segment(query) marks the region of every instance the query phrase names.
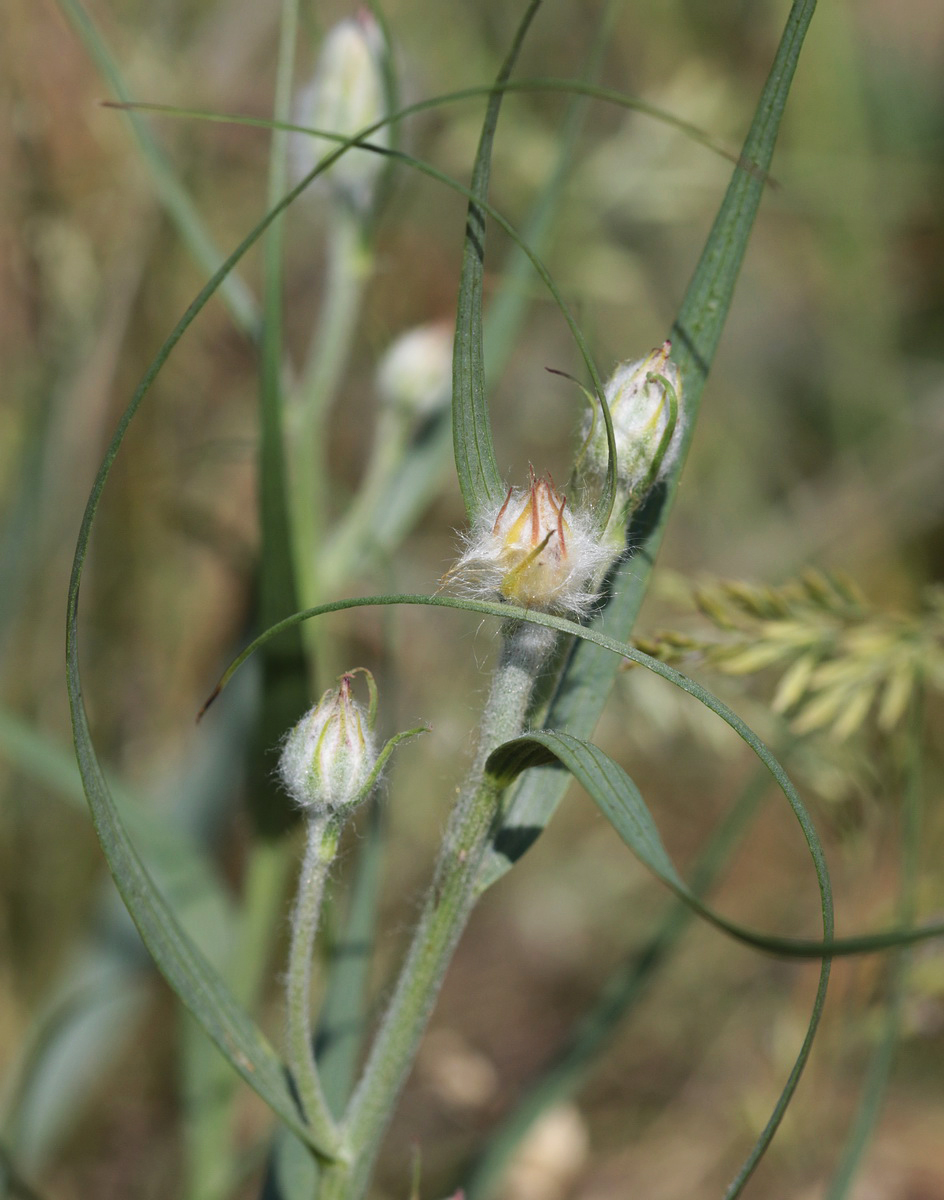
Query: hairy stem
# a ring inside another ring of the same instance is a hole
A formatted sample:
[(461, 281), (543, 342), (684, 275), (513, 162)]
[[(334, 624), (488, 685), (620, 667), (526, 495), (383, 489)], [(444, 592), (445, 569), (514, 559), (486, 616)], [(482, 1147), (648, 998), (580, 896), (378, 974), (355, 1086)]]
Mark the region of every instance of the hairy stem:
[(369, 1181), (372, 1165), (395, 1099), (409, 1071), (450, 960), (475, 900), (474, 883), (481, 859), (500, 814), (502, 794), (485, 775), (485, 763), (493, 749), (522, 731), (536, 680), (551, 655), (557, 635), (546, 628), (522, 624), (507, 629), (481, 724), (475, 759), (450, 820), (427, 899), (393, 995), (373, 1045), (360, 1083), (355, 1093), (344, 1125), (354, 1161), (345, 1185), (336, 1194), (350, 1200), (361, 1196)]
[(324, 1096), (313, 1050), (311, 996), (312, 964), (322, 898), (328, 871), (336, 853), (340, 829), (336, 820), (329, 816), (314, 816), (307, 821), (305, 852), (291, 924), (291, 936), (286, 987), (287, 1037), (288, 1058), (302, 1110), (309, 1124), (325, 1145), (335, 1147), (339, 1144), (339, 1133)]

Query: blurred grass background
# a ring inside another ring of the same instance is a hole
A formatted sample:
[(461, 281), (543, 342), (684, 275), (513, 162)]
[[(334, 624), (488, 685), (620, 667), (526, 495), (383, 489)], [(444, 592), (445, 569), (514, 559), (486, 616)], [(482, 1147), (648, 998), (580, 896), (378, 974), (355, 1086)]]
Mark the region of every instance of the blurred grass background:
[[(82, 505), (111, 428), (159, 343), (205, 278), (163, 212), (123, 115), (97, 105), (111, 94), (61, 10), (49, 1), (8, 0), (0, 49), (0, 350), (4, 384), (0, 420), (0, 665), (0, 1057), (6, 1077), (4, 1143), (41, 1197), (165, 1197), (184, 1193), (175, 1007), (118, 912), (72, 770), (61, 648), (66, 581)], [(768, 192), (707, 394), (661, 566), (778, 583), (810, 564), (849, 572), (878, 604), (909, 610), (944, 573), (944, 10), (929, 2), (823, 3), (801, 59)], [(198, 826), (227, 885), (239, 894), (247, 839), (237, 755), (251, 707), (251, 679), (195, 730), (193, 716), (247, 625), (255, 548), (256, 351), (216, 299), (170, 358), (128, 439), (104, 497), (83, 604), (86, 689), (97, 743), (115, 778), (162, 822)], [(576, 794), (520, 866), (487, 896), (460, 950), (388, 1145), (375, 1195), (406, 1197), (413, 1142), (422, 1149), (423, 1196), (434, 1196), (589, 1006), (612, 970), (643, 942), (668, 901)], [(798, 1048), (816, 968), (773, 961), (693, 926), (571, 1108), (558, 1111), (530, 1178), (521, 1167), (508, 1198), (717, 1197), (766, 1119)], [(546, 261), (585, 327), (603, 371), (664, 338), (731, 170), (725, 161), (643, 117), (592, 106)], [(338, 657), (377, 672), (389, 730), (432, 719), (435, 735), (403, 753), (392, 774), (378, 987), (388, 980), (422, 890), (486, 681), (494, 634), (462, 614), (410, 612), (331, 617)], [(752, 112), (787, 9), (779, 3), (642, 0), (619, 16), (601, 82), (661, 104), (737, 148)], [(357, 487), (373, 419), (372, 368), (392, 337), (417, 322), (453, 315), (465, 202), (426, 179), (400, 171), (380, 221), (377, 262), (332, 430), (337, 510)], [(272, 5), (122, 2), (89, 8), (136, 98), (264, 116), (270, 113), (278, 13)], [(754, 768), (693, 704), (633, 671), (621, 683), (598, 737), (636, 776), (678, 861), (688, 865)], [(900, 747), (867, 729), (839, 747), (822, 738), (796, 749), (797, 770), (827, 841), (842, 934), (891, 924), (897, 895)], [(825, 1024), (797, 1100), (750, 1190), (756, 1197), (825, 1196), (878, 1032), (888, 965), (876, 955), (837, 963)], [(900, 1048), (885, 1111), (853, 1196), (944, 1198), (944, 959), (934, 943), (914, 952)], [(557, 312), (536, 287), (527, 327), (493, 398), (500, 465), (511, 479), (532, 463), (566, 479), (578, 404), (574, 388), (543, 369), (578, 370)], [(417, 0), (388, 0), (404, 102), (491, 79), (518, 15), (492, 0), (434, 8)], [(150, 121), (219, 247), (227, 252), (264, 211), (267, 138), (260, 130)], [(801, 840), (782, 807), (767, 806), (717, 897), (735, 919), (784, 934), (816, 936), (815, 883)], [(509, 96), (495, 149), (493, 203), (519, 224), (552, 166), (565, 97)], [(448, 474), (440, 497), (396, 559), (348, 590), (432, 591), (452, 558), (462, 503)], [(286, 345), (300, 360), (319, 306), (324, 224), (315, 205), (298, 205), (287, 220)], [(523, 54), (520, 74), (575, 75), (591, 40), (599, 5), (548, 0)], [(405, 148), (465, 179), (482, 109), (471, 101), (411, 121)], [(941, 704), (930, 703), (919, 904), (926, 917), (942, 911)], [(64, 1048), (45, 1082), (24, 1101), (23, 1081), (50, 1032), (99, 992), (111, 1006)], [(247, 1196), (255, 1195), (265, 1117), (248, 1097), (241, 1104)], [(333, 2), (304, 11), (299, 78), (311, 68), (320, 33), (348, 11)], [(764, 732), (769, 688), (708, 679)], [(639, 631), (680, 620), (658, 579)], [(275, 977), (280, 930), (275, 930), (269, 1028), (280, 1032)], [(494, 235), (488, 265), (494, 287), (507, 246)], [(251, 255), (242, 274), (258, 294), (260, 261)], [(112, 987), (109, 963), (136, 964)]]

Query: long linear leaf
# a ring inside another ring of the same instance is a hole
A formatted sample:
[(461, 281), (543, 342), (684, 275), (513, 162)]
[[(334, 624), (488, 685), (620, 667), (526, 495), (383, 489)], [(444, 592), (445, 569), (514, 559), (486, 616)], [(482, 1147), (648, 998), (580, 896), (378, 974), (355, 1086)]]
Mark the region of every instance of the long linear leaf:
[[(234, 1000), (229, 990), (178, 923), (176, 916), (155, 886), (123, 828), (94, 751), (76, 665), (70, 661), (68, 674), (77, 757), (98, 836), (118, 889), (148, 949), (166, 979), (240, 1075), (298, 1135), (311, 1144), (311, 1138), (299, 1116), (279, 1058), (263, 1034)], [(74, 612), (70, 621), (70, 645), (75, 646)]]
[[(522, 230), (526, 244), (540, 253), (547, 244), (573, 167), (575, 150), (585, 121), (588, 98), (603, 99), (607, 89), (601, 89), (592, 82), (601, 69), (614, 25), (622, 7), (622, 0), (609, 0), (601, 14), (580, 80), (574, 83), (573, 95), (556, 138), (557, 156)], [(499, 375), (516, 345), (525, 311), (529, 303), (527, 284), (531, 268), (526, 257), (515, 247), (503, 263), (499, 285), (488, 305), (484, 326), (486, 386)], [(504, 91), (521, 91), (549, 80), (505, 80)]]
[(109, 791), (92, 741), (83, 695), (79, 663), (78, 610), (82, 576), (94, 520), (108, 476), (132, 420), (171, 351), (244, 254), (310, 182), (356, 141), (356, 137), (328, 155), (266, 214), (203, 287), (163, 343), (121, 417), (95, 479), (82, 517), (70, 580), (66, 624), (67, 684), (78, 765), (96, 829), (117, 887), (160, 971), (232, 1065), (301, 1138), (311, 1144), (311, 1135), (304, 1127), (275, 1052), (178, 924), (173, 913), (148, 874), (124, 828)]
[[(505, 744), (493, 753), (486, 765), (501, 786), (530, 765), (543, 765), (550, 761), (564, 767), (582, 785), (634, 854), (700, 916), (741, 940), (756, 944), (748, 932), (714, 913), (682, 881), (663, 846), (655, 824), (636, 785), (619, 765), (589, 742), (557, 731), (539, 731)], [(825, 1003), (832, 959), (822, 957), (819, 982), (806, 1034), (785, 1086), (766, 1125), (726, 1195), (730, 1198), (739, 1195), (773, 1138), (793, 1096), (809, 1056)], [(788, 798), (799, 819), (815, 866), (821, 895), (824, 941), (832, 940), (834, 923), (831, 889), (822, 849), (812, 824), (802, 818), (799, 798), (787, 791)]]
[[(180, 181), (167, 157), (140, 116), (132, 112), (129, 116), (130, 125), (143, 159), (151, 174), (158, 197), (194, 258), (209, 273), (216, 272), (224, 258), (205, 226), (190, 196)], [(89, 55), (115, 94), (123, 102), (130, 100), (130, 94), (117, 63), (100, 32), (81, 0), (57, 0), (60, 8), (82, 41)], [(257, 337), (259, 317), (256, 302), (249, 288), (239, 277), (232, 275), (221, 285), (222, 296), (236, 324), (251, 337)]]
[[(629, 636), (642, 604), (652, 568), (664, 534), (707, 377), (732, 300), (736, 281), (772, 160), (777, 134), (805, 34), (815, 9), (815, 0), (795, 0), (740, 157), (673, 327), (673, 357), (682, 374), (686, 418), (683, 451), (672, 474), (635, 517), (627, 535), (634, 553), (615, 570), (610, 585), (611, 599), (593, 623), (595, 628), (625, 639)], [(573, 649), (544, 723), (588, 737), (593, 731), (613, 684), (617, 663), (586, 641)], [(504, 851), (497, 843), (484, 867), (482, 888), (497, 880), (539, 835), (563, 797), (568, 781), (557, 772), (532, 771), (516, 785), (500, 837)]]
[[(608, 653), (638, 664), (687, 693), (722, 719), (749, 747), (766, 768), (790, 803), (814, 856), (821, 856), (815, 830), (784, 768), (766, 745), (737, 714), (700, 684), (669, 665), (644, 653), (631, 644), (617, 640), (591, 627), (581, 626), (568, 619), (507, 604), (439, 595), (392, 594), (351, 598), (324, 604), (296, 613), (258, 636), (229, 665), (203, 707), (204, 712), (230, 681), (237, 670), (270, 638), (275, 637), (294, 624), (331, 613), (372, 606), (405, 605), (448, 608), (492, 616), (504, 621), (526, 621), (569, 634)], [(795, 958), (816, 958), (872, 952), (944, 936), (943, 920), (916, 928), (888, 930), (882, 933), (821, 941), (775, 937), (744, 930), (742, 939), (772, 953)]]
[[(553, 1107), (569, 1099), (583, 1083), (618, 1031), (624, 1028), (627, 1019), (672, 954), (693, 919), (695, 913), (681, 901), (673, 902), (655, 930), (616, 967), (602, 988), (598, 998), (548, 1064), (529, 1085), (490, 1135), (483, 1150), (464, 1171), (461, 1182), (465, 1200), (488, 1200), (502, 1178), (505, 1168), (538, 1120)], [(750, 782), (712, 836), (692, 870), (691, 890), (699, 897), (707, 893), (716, 882), (757, 811), (768, 783), (765, 771)]]
[[(453, 364), (453, 432), (456, 467), (460, 486), (470, 524), (474, 524), (482, 510), (501, 501), (504, 491), (494, 452), (485, 387), (485, 363), (482, 312), (486, 218), (481, 203), (488, 195), (492, 148), (503, 96), (498, 89), (490, 96), (473, 170), (471, 186), (473, 197), (469, 203), (459, 290)], [(496, 82), (499, 88), (509, 78), (525, 36), (542, 0), (530, 0)]]
[[(769, 939), (726, 918), (709, 907), (684, 883), (664, 848), (655, 823), (636, 785), (621, 766), (595, 745), (565, 732), (541, 729), (518, 738), (495, 751), (489, 760), (488, 767), (499, 787), (504, 789), (525, 770), (540, 766), (564, 767), (586, 790), (622, 838), (644, 864), (683, 901), (709, 922), (738, 940), (762, 949), (777, 945), (778, 939)], [(824, 856), (814, 829), (792, 788), (787, 787), (786, 794), (798, 817), (815, 865), (822, 895), (825, 942), (831, 941), (833, 928), (832, 903)]]
[[(612, 425), (601, 379), (585, 338), (548, 269), (530, 244), (501, 213), (484, 199), (476, 199), (472, 187), (467, 187), (429, 163), (402, 151), (375, 144), (365, 140), (369, 133), (392, 121), (395, 117), (387, 117), (350, 139), (331, 131), (260, 118), (231, 117), (220, 114), (176, 109), (155, 105), (141, 105), (145, 108), (164, 112), (169, 115), (194, 117), (216, 123), (247, 125), (275, 130), (303, 133), (339, 143), (337, 150), (319, 163), (316, 173), (320, 174), (343, 153), (356, 147), (404, 164), (433, 179), (470, 200), (499, 226), (526, 258), (547, 289), (565, 320), (603, 407), (608, 433), (608, 440), (612, 440)], [(289, 197), (283, 198), (279, 212), (298, 194), (298, 188)], [(415, 111), (420, 105), (414, 105), (407, 111)], [(496, 494), (500, 497), (505, 495), (501, 488)], [(307, 186), (308, 179), (300, 187)]]
[[(176, 922), (173, 913), (150, 878), (122, 824), (107, 787), (91, 737), (83, 698), (79, 662), (78, 611), (82, 575), (94, 521), (107, 479), (134, 416), (174, 347), (243, 256), (305, 188), (365, 135), (345, 139), (275, 205), (234, 250), (196, 296), (158, 350), (118, 423), (90, 492), (79, 531), (70, 582), (67, 615), (67, 683), (79, 769), (100, 840), (120, 892), (159, 969), (228, 1060), (302, 1139), (311, 1140), (303, 1128), (274, 1052)], [(292, 623), (282, 622), (278, 628), (289, 630)]]
[[(383, 125), (399, 123), (408, 117), (446, 105), (497, 94), (556, 92), (593, 99), (640, 113), (671, 127), (712, 152), (753, 173), (764, 183), (768, 177), (758, 166), (731, 152), (725, 144), (700, 126), (680, 118), (668, 110), (625, 92), (593, 84), (581, 79), (547, 76), (536, 76), (487, 85), (476, 85), (426, 98), (402, 107), (357, 136), (363, 140)], [(126, 100), (119, 102), (102, 102), (104, 107), (126, 110), (135, 110), (213, 123), (233, 123), (253, 127), (270, 129), (276, 127), (291, 132), (310, 133), (326, 140), (343, 141), (344, 137), (336, 132), (243, 114), (226, 114), (203, 109), (185, 108), (164, 103)]]
[[(283, 222), (279, 216), (268, 226), (263, 239), (263, 318), (260, 360), (259, 399), (258, 497), (261, 544), (255, 579), (259, 623), (263, 628), (295, 609), (299, 601), (293, 545), (283, 423), (282, 359)], [(262, 696), (249, 759), (249, 808), (256, 833), (268, 838), (279, 837), (298, 817), (283, 790), (276, 786), (268, 753), (308, 703), (308, 674), (300, 630), (294, 630), (270, 645), (262, 661)], [(282, 5), (274, 118), (279, 123), (289, 112), (297, 27), (297, 0), (283, 0)], [(274, 209), (286, 186), (288, 134), (277, 128), (271, 134), (269, 174), (267, 192), (270, 209)]]

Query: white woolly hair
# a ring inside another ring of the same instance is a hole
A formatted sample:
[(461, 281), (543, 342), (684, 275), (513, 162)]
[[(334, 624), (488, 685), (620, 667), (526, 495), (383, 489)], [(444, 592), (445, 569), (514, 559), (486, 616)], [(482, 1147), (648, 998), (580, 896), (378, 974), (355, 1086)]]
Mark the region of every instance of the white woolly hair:
[[(615, 556), (612, 549), (603, 544), (593, 525), (592, 513), (585, 509), (573, 509), (566, 512), (566, 547), (567, 569), (544, 600), (532, 600), (526, 607), (563, 615), (584, 617), (599, 597), (592, 587)], [(489, 600), (503, 600), (502, 586), (510, 570), (502, 560), (506, 546), (495, 528), (501, 513), (508, 507), (514, 509), (525, 504), (529, 495), (528, 489), (511, 489), (503, 504), (493, 506), (482, 513), (471, 531), (459, 534), (464, 548), (457, 562), (443, 577), (443, 584), (470, 598)]]

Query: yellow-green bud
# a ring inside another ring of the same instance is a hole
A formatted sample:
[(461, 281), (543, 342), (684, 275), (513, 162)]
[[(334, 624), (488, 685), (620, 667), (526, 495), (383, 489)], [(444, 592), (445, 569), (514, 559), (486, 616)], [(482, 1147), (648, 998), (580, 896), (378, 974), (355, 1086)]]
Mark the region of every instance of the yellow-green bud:
[[(386, 94), (382, 65), (386, 49), (381, 29), (369, 10), (363, 9), (356, 17), (339, 22), (326, 34), (311, 83), (299, 94), (294, 117), (296, 124), (352, 136), (381, 119), (387, 113)], [(323, 179), (361, 212), (370, 206), (376, 179), (384, 164), (383, 157), (375, 152), (355, 148), (346, 152), (329, 168)], [(338, 147), (338, 142), (299, 133), (291, 136), (291, 151), (296, 177), (300, 179), (314, 168), (318, 161)], [(372, 133), (368, 140), (381, 147), (389, 144), (389, 127), (385, 126)]]
[(279, 764), (279, 773), (285, 788), (296, 804), (312, 815), (339, 814), (359, 803), (377, 759), (369, 717), (351, 694), (352, 672), (340, 676), (338, 687), (325, 691), (321, 699), (286, 736)]

